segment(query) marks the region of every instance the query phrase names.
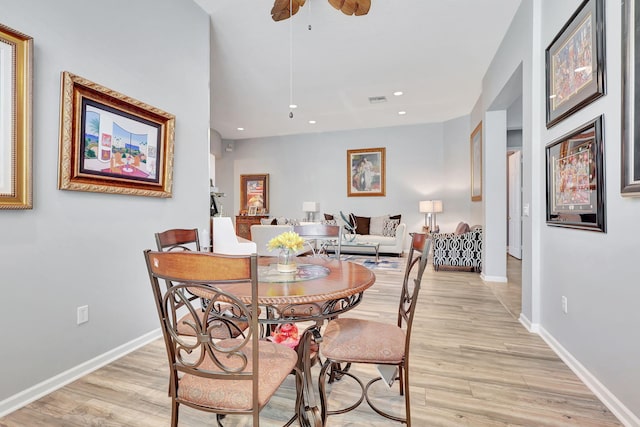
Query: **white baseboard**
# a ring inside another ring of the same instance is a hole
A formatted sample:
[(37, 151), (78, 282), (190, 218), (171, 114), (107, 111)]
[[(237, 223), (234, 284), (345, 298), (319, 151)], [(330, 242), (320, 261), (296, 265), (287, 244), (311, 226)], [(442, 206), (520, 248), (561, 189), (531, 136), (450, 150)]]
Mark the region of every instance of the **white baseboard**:
[(161, 331), (159, 328), (144, 335), (85, 362), (57, 375), (18, 393), (0, 402), (0, 418), (44, 396), (74, 381), (79, 378), (92, 372), (145, 345), (156, 339), (161, 337)]
[(507, 277), (505, 276), (490, 276), (486, 275), (483, 273), (481, 273), (480, 277), (482, 281), (489, 282), (495, 282), (506, 283), (507, 281)]
[(633, 413), (609, 390), (576, 359), (550, 334), (544, 328), (540, 328), (539, 334), (543, 339), (569, 367), (622, 423), (628, 427), (640, 427), (640, 418)]
[(528, 332), (533, 333), (539, 333), (539, 324), (533, 324), (522, 312), (519, 317), (519, 322), (526, 328)]

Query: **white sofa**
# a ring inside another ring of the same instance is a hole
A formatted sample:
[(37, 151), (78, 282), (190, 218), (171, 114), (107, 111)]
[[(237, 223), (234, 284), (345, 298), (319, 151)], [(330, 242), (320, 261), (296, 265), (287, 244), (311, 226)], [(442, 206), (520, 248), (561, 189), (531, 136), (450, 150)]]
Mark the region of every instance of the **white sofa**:
[[(390, 237), (378, 235), (364, 235), (356, 234), (354, 240), (356, 242), (360, 242), (379, 243), (379, 254), (389, 254), (401, 256), (404, 250), (404, 242), (406, 235), (406, 226), (404, 223), (400, 223), (397, 227), (395, 237)], [(348, 245), (350, 236), (343, 240), (341, 251), (343, 253), (372, 253), (373, 249), (365, 247), (353, 247)]]
[[(378, 235), (355, 235), (354, 242), (371, 242), (380, 244), (379, 249), (379, 254), (389, 254), (402, 256), (404, 248), (404, 242), (406, 235), (406, 226), (403, 222), (397, 226), (395, 237), (390, 237)], [(252, 241), (256, 243), (258, 256), (277, 256), (277, 251), (268, 251), (267, 246), (270, 239), (284, 232), (293, 230), (293, 225), (251, 225), (251, 232)], [(341, 250), (342, 253), (365, 253), (372, 254), (374, 249), (367, 247), (357, 247), (348, 245), (350, 236), (343, 238)], [(310, 250), (306, 248), (299, 252), (303, 253)]]

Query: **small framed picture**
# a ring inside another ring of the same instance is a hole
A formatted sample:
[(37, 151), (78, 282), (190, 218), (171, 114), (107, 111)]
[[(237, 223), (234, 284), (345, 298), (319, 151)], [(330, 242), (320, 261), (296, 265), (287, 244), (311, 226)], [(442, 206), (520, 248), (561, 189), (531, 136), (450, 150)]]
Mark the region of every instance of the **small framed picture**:
[(471, 178), (471, 201), (482, 201), (482, 122), (480, 122), (473, 131), (470, 136)]
[(248, 214), (249, 216), (253, 216), (257, 215), (258, 208), (256, 207), (258, 206), (249, 206), (248, 209)]
[(602, 134), (603, 115), (594, 120), (549, 144), (546, 147), (547, 198), (546, 221), (548, 225), (597, 231), (606, 232), (605, 209), (604, 154)]

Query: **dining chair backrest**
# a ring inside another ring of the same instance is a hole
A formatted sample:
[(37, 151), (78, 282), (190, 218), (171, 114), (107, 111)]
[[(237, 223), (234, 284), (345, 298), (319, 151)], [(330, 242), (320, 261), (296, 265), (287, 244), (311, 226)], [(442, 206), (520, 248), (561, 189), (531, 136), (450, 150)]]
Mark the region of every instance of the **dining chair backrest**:
[(403, 281), (398, 311), (398, 327), (402, 328), (406, 331), (405, 350), (405, 355), (409, 355), (409, 350), (411, 331), (418, 297), (421, 286), (421, 280), (427, 264), (430, 250), (431, 240), (423, 233), (409, 233), (412, 239), (408, 255)]
[(192, 250), (199, 251), (201, 250), (200, 245), (198, 231), (197, 229), (171, 229), (161, 232), (155, 233), (155, 238), (158, 250), (161, 251), (184, 250)]
[[(252, 349), (258, 349), (259, 338), (258, 319), (252, 313), (258, 313), (257, 276), (257, 255), (228, 255), (183, 251), (158, 252), (146, 250), (144, 254), (166, 346), (170, 370), (170, 394), (174, 402), (183, 403), (196, 407), (193, 402), (185, 400), (185, 392), (179, 392), (178, 385), (186, 374), (198, 379), (244, 381), (252, 392), (250, 406), (255, 426), (260, 407), (258, 399), (258, 357), (250, 357)], [(229, 305), (235, 316), (248, 322), (249, 327), (242, 338), (216, 340), (209, 335), (210, 326), (213, 322), (226, 320)], [(231, 282), (249, 282), (251, 289), (251, 303), (241, 301), (238, 297), (225, 290), (225, 285)], [(193, 329), (193, 337), (178, 333), (179, 326), (172, 313), (188, 311), (192, 317), (186, 326)], [(191, 303), (190, 293), (207, 293), (207, 303), (204, 316), (197, 315), (201, 308)], [(162, 279), (171, 285), (165, 288), (159, 286)], [(224, 387), (218, 381), (215, 387)], [(220, 307), (225, 307), (224, 312), (220, 312)], [(199, 408), (215, 412), (211, 409)]]
[(318, 223), (295, 225), (293, 231), (295, 232), (303, 238), (311, 241), (315, 241), (315, 247), (311, 246), (314, 254), (326, 252), (327, 246), (332, 246), (336, 257), (338, 260), (340, 258), (342, 234), (342, 228), (337, 225), (330, 225)]

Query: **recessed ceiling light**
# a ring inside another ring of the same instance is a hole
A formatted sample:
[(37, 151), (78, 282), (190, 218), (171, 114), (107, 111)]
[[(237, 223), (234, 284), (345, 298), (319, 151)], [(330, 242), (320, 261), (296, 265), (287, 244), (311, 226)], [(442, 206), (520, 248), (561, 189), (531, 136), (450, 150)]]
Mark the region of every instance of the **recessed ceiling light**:
[(239, 131), (243, 131), (246, 130), (242, 127), (238, 127), (237, 130)]
[(291, 104), (290, 103), (289, 108), (294, 109), (298, 107), (296, 104)]
[(309, 120), (308, 123), (311, 124), (316, 124), (316, 121), (314, 120)]
[(399, 96), (403, 95), (403, 92), (401, 91), (397, 91), (393, 92), (394, 97), (395, 96)]
[(406, 113), (406, 111), (399, 111), (398, 114), (401, 115), (405, 115)]

